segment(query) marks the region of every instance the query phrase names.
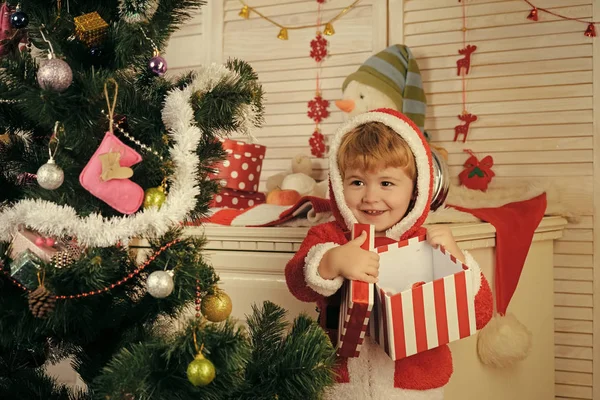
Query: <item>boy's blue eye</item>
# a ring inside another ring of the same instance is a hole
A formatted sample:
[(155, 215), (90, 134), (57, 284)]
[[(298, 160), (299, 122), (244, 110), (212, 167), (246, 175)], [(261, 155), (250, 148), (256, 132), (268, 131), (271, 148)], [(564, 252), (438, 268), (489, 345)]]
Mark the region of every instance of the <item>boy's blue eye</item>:
[(388, 187), (393, 186), (393, 183), (388, 181), (385, 181), (381, 182), (381, 185), (385, 187)]

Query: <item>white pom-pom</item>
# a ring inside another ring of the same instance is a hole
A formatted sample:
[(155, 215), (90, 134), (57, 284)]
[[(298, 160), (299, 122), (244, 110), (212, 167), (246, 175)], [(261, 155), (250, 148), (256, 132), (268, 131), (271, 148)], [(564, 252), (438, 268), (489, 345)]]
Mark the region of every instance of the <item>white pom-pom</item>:
[(504, 316), (496, 315), (478, 334), (477, 348), (480, 360), (484, 364), (504, 368), (524, 359), (529, 355), (532, 345), (532, 334), (513, 314), (508, 314)]

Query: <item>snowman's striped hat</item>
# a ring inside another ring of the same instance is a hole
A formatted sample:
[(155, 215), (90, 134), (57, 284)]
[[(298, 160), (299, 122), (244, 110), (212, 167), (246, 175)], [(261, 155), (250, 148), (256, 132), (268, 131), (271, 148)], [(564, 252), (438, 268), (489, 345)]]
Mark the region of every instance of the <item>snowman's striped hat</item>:
[(420, 71), (416, 60), (407, 46), (403, 45), (393, 45), (367, 59), (358, 70), (347, 77), (342, 86), (343, 91), (351, 81), (356, 81), (379, 90), (389, 96), (394, 102), (398, 110), (411, 119), (423, 133), (426, 109), (426, 98), (423, 89)]

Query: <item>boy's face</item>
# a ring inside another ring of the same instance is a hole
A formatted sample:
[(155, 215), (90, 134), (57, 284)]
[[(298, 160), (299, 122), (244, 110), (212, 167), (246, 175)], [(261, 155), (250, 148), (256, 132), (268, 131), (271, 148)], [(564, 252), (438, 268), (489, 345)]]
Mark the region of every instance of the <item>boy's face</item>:
[(379, 236), (385, 235), (385, 231), (400, 221), (407, 212), (413, 194), (414, 182), (406, 173), (403, 168), (395, 167), (387, 167), (373, 172), (351, 169), (345, 170), (343, 185), (345, 202), (359, 223), (375, 225), (375, 233)]

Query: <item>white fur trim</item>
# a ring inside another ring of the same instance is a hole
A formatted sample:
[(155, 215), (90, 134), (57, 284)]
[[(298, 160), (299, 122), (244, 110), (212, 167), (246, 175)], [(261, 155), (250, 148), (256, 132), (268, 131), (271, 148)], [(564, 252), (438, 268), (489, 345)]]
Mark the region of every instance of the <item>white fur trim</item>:
[(478, 263), (468, 251), (462, 250), (465, 257), (465, 264), (469, 269), (473, 271), (473, 285), (475, 295), (479, 290), (481, 286), (482, 279), (481, 274), (482, 273)]
[(348, 358), (348, 370), (350, 379), (349, 383), (336, 384), (325, 391), (325, 400), (433, 400), (444, 400), (444, 387), (426, 390), (417, 390), (403, 389), (394, 387), (394, 378), (395, 362), (370, 337), (366, 337), (359, 358)]
[(320, 276), (318, 272), (318, 268), (321, 261), (326, 252), (340, 245), (330, 242), (314, 245), (310, 250), (305, 258), (304, 274), (307, 285), (313, 290), (319, 294), (328, 297), (336, 293), (342, 285), (344, 281), (344, 278), (340, 276), (333, 279), (325, 279)]
[[(210, 91), (223, 79), (234, 79), (237, 74), (220, 65), (214, 64), (200, 69), (195, 80), (184, 89), (174, 89), (167, 94), (162, 114), (163, 120), (174, 145), (170, 148), (170, 157), (174, 164), (173, 176), (168, 177), (169, 191), (166, 201), (160, 209), (152, 208), (143, 210), (129, 216), (107, 218), (95, 212), (83, 218), (79, 216), (74, 208), (42, 200), (26, 199), (0, 211), (0, 241), (10, 241), (13, 233), (19, 225), (24, 225), (45, 235), (54, 236), (68, 235), (77, 237), (78, 243), (88, 247), (108, 247), (120, 242), (127, 243), (132, 237), (160, 237), (172, 227), (183, 221), (196, 204), (200, 190), (197, 184), (197, 170), (199, 163), (196, 148), (202, 136), (200, 129), (195, 125), (193, 110), (190, 103), (191, 94), (198, 91), (202, 93)], [(243, 114), (252, 117), (246, 109)]]
[[(387, 355), (382, 347), (374, 342), (370, 336), (364, 341), (369, 344), (368, 349), (368, 360), (372, 374), (370, 378), (370, 385), (372, 389), (372, 399), (401, 400), (443, 400), (443, 387), (439, 388), (424, 390), (415, 390), (398, 388), (394, 386), (394, 380), (395, 362)], [(362, 349), (360, 358), (364, 355)]]
[(356, 358), (348, 358), (347, 364), (350, 382), (336, 384), (326, 390), (324, 398), (327, 400), (372, 400), (377, 398), (372, 396), (372, 391), (370, 383), (370, 377), (373, 372), (370, 361), (370, 352), (373, 346), (377, 346), (367, 337), (361, 349), (360, 357)]
[(386, 231), (386, 236), (395, 240), (399, 240), (401, 236), (411, 228), (426, 210), (428, 206), (427, 202), (431, 188), (431, 181), (430, 176), (431, 160), (428, 156), (420, 135), (409, 123), (393, 115), (382, 112), (371, 111), (354, 117), (339, 128), (335, 134), (330, 146), (330, 152), (329, 163), (331, 184), (336, 203), (347, 227), (351, 227), (358, 222), (345, 202), (343, 191), (343, 181), (337, 163), (337, 156), (343, 135), (360, 125), (370, 122), (381, 122), (393, 129), (407, 142), (414, 155), (418, 173), (417, 184), (418, 195), (413, 208), (401, 221)]

